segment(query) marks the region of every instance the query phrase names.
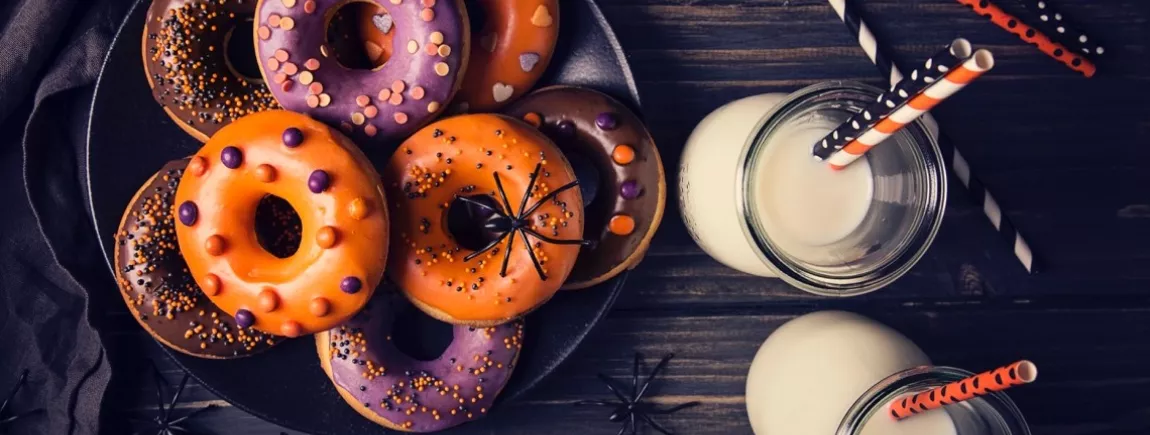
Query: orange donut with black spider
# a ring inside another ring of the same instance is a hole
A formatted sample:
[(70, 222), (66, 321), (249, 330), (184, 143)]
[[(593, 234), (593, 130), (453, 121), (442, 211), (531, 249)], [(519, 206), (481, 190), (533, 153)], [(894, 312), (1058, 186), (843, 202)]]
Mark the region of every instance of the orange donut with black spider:
[(503, 115), (477, 114), (443, 119), (421, 130), (400, 146), (387, 167), (385, 183), (393, 222), (389, 275), (416, 306), (439, 320), (455, 324), (486, 326), (501, 324), (530, 312), (551, 298), (568, 276), (583, 244), (583, 202), (572, 167), (552, 142), (531, 126)]

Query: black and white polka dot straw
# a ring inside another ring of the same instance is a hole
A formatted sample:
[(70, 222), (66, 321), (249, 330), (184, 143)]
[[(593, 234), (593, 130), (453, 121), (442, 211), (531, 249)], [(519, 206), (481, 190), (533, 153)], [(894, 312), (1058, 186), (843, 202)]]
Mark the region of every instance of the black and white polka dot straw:
[(1019, 0), (1038, 17), (1040, 26), (1050, 35), (1056, 38), (1065, 45), (1073, 48), (1089, 56), (1096, 56), (1104, 54), (1105, 50), (1098, 42), (1070, 24), (1063, 14), (1058, 11), (1048, 0)]

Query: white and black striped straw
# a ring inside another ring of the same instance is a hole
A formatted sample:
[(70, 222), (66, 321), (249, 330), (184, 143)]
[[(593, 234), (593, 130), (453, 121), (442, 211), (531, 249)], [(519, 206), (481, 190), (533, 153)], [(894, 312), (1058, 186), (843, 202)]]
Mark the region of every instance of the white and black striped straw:
[(1084, 54), (1095, 56), (1103, 54), (1105, 49), (1082, 31), (1075, 28), (1065, 20), (1063, 15), (1047, 0), (1020, 0), (1028, 8), (1039, 17), (1043, 27), (1048, 31), (1053, 31), (1065, 45), (1075, 47)]
[[(940, 140), (939, 144), (952, 170), (967, 189), (974, 201), (982, 207), (984, 213), (999, 233), (1011, 246), (1016, 257), (1022, 264), (1028, 273), (1034, 273), (1037, 269), (1034, 256), (1028, 244), (1018, 232), (1016, 228), (1002, 212), (997, 202), (980, 181), (973, 176), (967, 162), (956, 147), (951, 144), (949, 140)], [(827, 0), (858, 41), (861, 47), (883, 75), (888, 79), (892, 88), (900, 82), (903, 76), (892, 58), (883, 53), (877, 40), (856, 9), (849, 5), (846, 0)]]

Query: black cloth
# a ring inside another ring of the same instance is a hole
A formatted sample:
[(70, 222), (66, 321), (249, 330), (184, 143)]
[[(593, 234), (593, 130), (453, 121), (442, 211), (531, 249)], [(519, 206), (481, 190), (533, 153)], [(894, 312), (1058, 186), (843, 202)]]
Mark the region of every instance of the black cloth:
[(98, 249), (87, 203), (83, 163), (88, 109), (98, 72), (115, 32), (130, 4), (130, 0), (0, 0), (0, 195), (0, 395), (6, 395), (24, 370), (29, 371), (28, 381), (8, 406), (11, 413), (43, 408), (44, 412), (0, 427), (1, 434), (95, 435), (99, 430), (101, 403), (112, 373), (96, 325), (102, 317), (98, 307), (91, 306), (89, 291), (110, 291), (115, 285)]

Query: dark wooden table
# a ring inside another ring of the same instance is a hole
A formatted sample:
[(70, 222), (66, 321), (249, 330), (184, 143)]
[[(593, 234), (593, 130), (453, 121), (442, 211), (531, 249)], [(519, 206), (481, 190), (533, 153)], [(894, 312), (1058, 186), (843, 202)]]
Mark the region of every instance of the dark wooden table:
[[(873, 29), (903, 64), (920, 61), (959, 34), (996, 53), (999, 65), (992, 73), (936, 110), (936, 117), (1029, 240), (1044, 264), (1043, 273), (1027, 277), (954, 178), (944, 227), (930, 253), (907, 277), (874, 295), (835, 301), (805, 294), (778, 281), (744, 276), (720, 265), (701, 252), (686, 233), (673, 200), (647, 260), (634, 272), (613, 312), (562, 367), (526, 399), (505, 406), (477, 427), (475, 433), (524, 434), (613, 434), (619, 429), (601, 408), (575, 408), (573, 401), (610, 395), (593, 375), (628, 376), (633, 352), (643, 352), (651, 363), (665, 352), (677, 355), (653, 396), (665, 405), (698, 399), (703, 405), (660, 419), (681, 434), (749, 434), (743, 397), (745, 373), (757, 347), (776, 327), (797, 315), (826, 308), (857, 311), (895, 327), (920, 344), (936, 363), (981, 370), (1024, 357), (1041, 365), (1041, 381), (1011, 392), (1037, 434), (1150, 433), (1150, 215), (1150, 52), (1150, 4), (1144, 0), (1056, 0), (1056, 5), (1108, 47), (1095, 78), (1086, 80), (950, 0), (858, 0)], [(844, 79), (883, 84), (825, 0), (602, 0), (601, 4), (629, 55), (646, 108), (645, 115), (663, 153), (669, 176), (674, 178), (682, 145), (696, 122), (720, 104), (757, 93), (787, 91), (825, 80)], [(181, 374), (124, 311), (106, 314), (115, 331), (110, 354), (116, 367), (109, 428), (131, 416), (152, 416), (156, 407), (155, 390), (142, 362), (154, 358), (171, 383)], [(192, 425), (212, 434), (292, 434), (229, 406), (193, 382), (187, 389), (177, 413), (215, 405), (221, 407), (197, 416)], [(998, 0), (1007, 10), (1021, 10), (1015, 0)]]

